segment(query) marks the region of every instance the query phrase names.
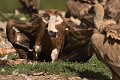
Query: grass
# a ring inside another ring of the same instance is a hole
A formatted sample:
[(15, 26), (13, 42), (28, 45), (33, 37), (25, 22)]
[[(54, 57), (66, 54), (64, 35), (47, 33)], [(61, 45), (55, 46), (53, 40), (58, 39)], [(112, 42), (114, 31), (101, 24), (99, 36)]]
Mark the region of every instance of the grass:
[[(62, 61), (58, 61), (54, 63), (46, 62), (42, 62), (37, 64), (31, 65), (33, 64), (23, 64), (12, 66), (0, 66), (0, 70), (4, 69), (6, 71), (2, 72), (1, 70), (0, 74), (3, 75), (12, 74), (13, 71), (18, 71), (16, 72), (21, 73), (28, 74), (42, 72), (40, 71), (51, 73), (58, 74), (64, 77), (75, 76), (79, 76), (84, 78), (85, 77), (90, 79), (99, 80), (109, 80), (109, 79), (111, 75), (111, 74), (108, 68), (102, 63), (98, 60), (97, 59), (95, 55), (86, 63), (68, 62)], [(12, 57), (16, 57), (11, 55), (13, 54), (11, 54), (10, 53), (9, 58), (12, 59)]]
[[(40, 4), (40, 8), (39, 9), (41, 10), (54, 8), (53, 9), (65, 10), (66, 8), (66, 0), (56, 0), (58, 1), (54, 0), (41, 0)], [(17, 9), (22, 7), (19, 1), (20, 0), (0, 0), (0, 11), (5, 12), (14, 12), (16, 8)]]
[[(64, 77), (75, 76), (79, 76), (84, 78), (84, 77), (94, 80), (109, 80), (111, 76), (111, 74), (108, 68), (101, 62), (97, 59), (95, 55), (93, 55), (93, 57), (86, 63), (69, 62), (61, 61), (57, 61), (54, 63), (46, 62), (42, 62), (34, 65), (30, 64), (23, 64), (12, 66), (2, 66), (1, 64), (0, 69), (0, 75), (5, 75), (12, 74), (13, 71), (17, 71), (19, 73), (29, 74), (44, 71), (42, 72), (47, 72), (51, 74), (51, 73), (58, 74)], [(16, 15), (13, 13), (10, 14), (6, 13), (0, 13), (0, 21), (7, 21), (11, 19), (20, 20), (21, 17), (26, 17), (26, 18), (28, 21), (31, 17), (30, 16), (26, 14), (22, 14)], [(9, 54), (8, 58), (10, 59), (14, 59), (16, 56), (12, 54)], [(0, 57), (3, 57), (3, 55), (0, 55)], [(1, 70), (5, 69), (4, 70), (4, 71)]]
[[(22, 13), (23, 14), (15, 15), (15, 13), (13, 12), (16, 12), (14, 11), (22, 7), (20, 3), (19, 4), (19, 0), (8, 0), (10, 1), (6, 0), (2, 1), (2, 0), (0, 2), (0, 21), (7, 21), (11, 19), (14, 19), (19, 21), (21, 17), (26, 17), (27, 21), (28, 20), (31, 18), (30, 15)], [(40, 9), (39, 7), (40, 10), (53, 9), (64, 10), (65, 12), (66, 8), (66, 0), (56, 0), (58, 1), (54, 0), (41, 0), (40, 5)]]
[(16, 13), (6, 13), (0, 12), (0, 21), (7, 21), (11, 19), (19, 21), (22, 21), (21, 18), (26, 18), (26, 20), (24, 21), (26, 21), (30, 20), (31, 16), (27, 14), (23, 13), (21, 13), (17, 15), (14, 14)]

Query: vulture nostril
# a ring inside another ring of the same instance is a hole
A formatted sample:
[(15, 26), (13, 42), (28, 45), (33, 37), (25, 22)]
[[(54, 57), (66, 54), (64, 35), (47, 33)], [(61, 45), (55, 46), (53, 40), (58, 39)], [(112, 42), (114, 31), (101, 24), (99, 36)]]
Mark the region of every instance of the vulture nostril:
[(49, 31), (50, 38), (51, 37), (56, 37), (57, 32)]

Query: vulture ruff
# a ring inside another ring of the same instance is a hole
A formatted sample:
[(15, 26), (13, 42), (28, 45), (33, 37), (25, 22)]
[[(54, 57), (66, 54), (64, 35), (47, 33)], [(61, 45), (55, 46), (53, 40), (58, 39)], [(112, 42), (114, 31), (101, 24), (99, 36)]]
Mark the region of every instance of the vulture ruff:
[(103, 19), (104, 14), (104, 10), (103, 6), (99, 4), (95, 4), (93, 9), (95, 13), (94, 20), (95, 25), (99, 32), (98, 33), (94, 33), (91, 38), (92, 42), (94, 48), (98, 59), (100, 60), (108, 66), (111, 71), (112, 75), (112, 80), (120, 80), (120, 29), (114, 20), (107, 20)]

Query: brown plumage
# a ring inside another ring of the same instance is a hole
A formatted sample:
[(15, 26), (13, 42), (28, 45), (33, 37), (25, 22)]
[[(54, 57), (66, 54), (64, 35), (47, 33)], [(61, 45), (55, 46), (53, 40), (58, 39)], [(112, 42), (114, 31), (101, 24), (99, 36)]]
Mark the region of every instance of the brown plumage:
[(40, 0), (19, 0), (19, 1), (22, 5), (25, 10), (30, 13), (38, 13), (39, 8), (40, 4)]
[[(49, 19), (48, 22), (48, 29), (47, 27), (48, 33), (52, 42), (53, 48), (51, 53), (51, 57), (52, 61), (53, 62), (58, 59), (60, 59), (70, 61), (80, 61), (78, 62), (82, 61), (85, 62), (92, 56), (93, 48), (89, 46), (91, 45), (90, 42), (90, 37), (92, 36), (93, 32), (93, 30), (81, 29), (70, 20), (62, 17), (60, 12), (55, 10), (47, 10), (49, 11), (45, 11), (45, 15), (46, 15), (50, 18), (46, 18)], [(54, 15), (55, 17), (55, 23), (54, 20)], [(57, 53), (53, 51), (56, 50), (57, 52)], [(53, 28), (51, 29), (49, 29), (49, 27)], [(52, 27), (51, 27), (51, 23), (52, 23)], [(77, 58), (75, 57), (80, 56)], [(84, 45), (86, 44), (87, 46)], [(84, 47), (85, 49), (82, 48)], [(55, 30), (54, 28), (55, 26)]]
[(119, 18), (120, 14), (120, 8), (119, 4), (120, 0), (114, 0), (116, 1), (110, 0), (67, 0), (67, 4), (66, 2), (67, 7), (66, 16), (64, 17), (70, 18), (68, 17), (73, 16), (75, 18), (81, 19), (79, 20), (83, 23), (80, 24), (83, 26), (84, 29), (85, 24), (87, 28), (90, 27), (94, 27), (93, 18), (89, 13), (90, 9), (95, 3), (99, 3), (104, 6), (105, 12), (105, 16), (103, 16), (107, 19), (115, 19), (115, 20), (117, 23), (118, 25), (120, 22), (119, 23), (120, 16)]
[(28, 22), (27, 23), (21, 22), (20, 22), (13, 20), (8, 21), (6, 28), (6, 34), (9, 42), (11, 42), (13, 46), (16, 50), (18, 53), (20, 57), (20, 58), (25, 59), (32, 59), (32, 55), (33, 47), (35, 43), (35, 40), (37, 33), (40, 29), (41, 25), (42, 25), (43, 28), (43, 25), (41, 24), (46, 24), (44, 23), (43, 23), (41, 17), (40, 18), (37, 14), (36, 17)]
[(112, 76), (113, 80), (120, 80), (120, 29), (114, 20), (109, 20), (103, 19), (104, 14), (104, 10), (103, 6), (99, 4), (95, 4), (93, 9), (94, 9), (95, 14), (94, 19), (95, 26), (96, 26), (99, 32), (100, 33), (96, 33), (92, 35), (92, 43), (96, 51), (96, 54), (99, 60), (100, 60), (107, 65), (110, 69), (112, 73)]
[(64, 47), (62, 51), (62, 56), (61, 54), (60, 59), (68, 61), (73, 61), (76, 62), (74, 61), (82, 62), (80, 61), (84, 62), (88, 61), (91, 57), (93, 54), (93, 47), (91, 45), (90, 39), (93, 33), (93, 30), (82, 29), (78, 28), (80, 27), (78, 26), (70, 20), (69, 19), (66, 23), (67, 25), (66, 27), (68, 28), (67, 33), (65, 36), (66, 36), (65, 43)]
[(107, 18), (111, 18), (116, 20), (114, 21), (116, 21), (119, 26), (120, 24), (120, 4), (119, 6), (120, 0), (113, 0), (115, 1), (111, 0), (108, 0), (108, 1), (105, 7), (105, 14)]
[(66, 18), (70, 18), (72, 16), (75, 18), (81, 19), (80, 20), (83, 27), (85, 22), (85, 25), (87, 25), (87, 27), (91, 27), (89, 26), (93, 27), (94, 25), (93, 26), (93, 21), (91, 21), (91, 17), (92, 18), (90, 14), (88, 12), (90, 8), (91, 8), (93, 4), (92, 5), (91, 1), (87, 0), (67, 0), (66, 4), (67, 8), (67, 10), (65, 16)]
[[(7, 37), (17, 51), (20, 56), (21, 56), (20, 58), (36, 59), (42, 61), (51, 61), (53, 62), (58, 59), (70, 61), (81, 61), (86, 62), (92, 56), (93, 52), (93, 48), (91, 47), (90, 38), (92, 36), (93, 32), (93, 30), (81, 29), (76, 25), (69, 19), (65, 18), (62, 17), (60, 11), (56, 10), (46, 10), (45, 13), (38, 15), (34, 18), (28, 22), (23, 23), (21, 22), (13, 21), (9, 21), (6, 29), (7, 33)], [(20, 37), (19, 38), (19, 39), (16, 38)], [(17, 35), (20, 34), (19, 36)]]
[(120, 11), (118, 10), (120, 10), (120, 6), (119, 5), (120, 0), (119, 0), (112, 1), (114, 0), (108, 0), (105, 7), (105, 11), (106, 15), (107, 15), (112, 18), (116, 18)]

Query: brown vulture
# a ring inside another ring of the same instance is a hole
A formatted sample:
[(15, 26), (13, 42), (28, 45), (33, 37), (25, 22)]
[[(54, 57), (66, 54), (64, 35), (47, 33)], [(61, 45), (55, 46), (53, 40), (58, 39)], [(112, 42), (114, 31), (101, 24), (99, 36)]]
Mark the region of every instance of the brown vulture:
[(114, 20), (118, 23), (116, 24), (120, 24), (120, 19), (119, 21), (120, 17), (120, 5), (119, 7), (120, 0), (67, 0), (66, 4), (67, 8), (66, 14), (65, 16), (66, 18), (70, 18), (72, 15), (74, 18), (78, 18), (81, 22), (82, 27), (85, 28), (94, 27), (93, 17), (89, 14), (89, 12), (91, 8), (95, 3), (99, 3), (104, 6), (105, 12), (105, 16), (103, 16), (107, 19), (116, 19)]
[(95, 4), (92, 9), (94, 14), (94, 23), (97, 29), (98, 29), (98, 33), (94, 33), (91, 38), (93, 46), (95, 49), (96, 55), (98, 58), (100, 60), (108, 66), (111, 71), (112, 75), (112, 80), (120, 80), (120, 28), (117, 24), (116, 21), (115, 21), (111, 19), (104, 19), (104, 10), (103, 6), (99, 4)]
[(57, 10), (47, 10), (43, 13), (38, 15), (28, 22), (21, 22), (15, 21), (13, 20), (8, 22), (6, 30), (8, 39), (12, 44), (20, 56), (20, 58), (29, 59), (33, 59), (43, 61), (50, 61), (54, 62), (54, 61), (59, 59), (61, 60), (72, 61), (76, 61), (81, 62), (81, 61), (85, 62), (90, 59), (93, 53), (93, 49), (90, 40), (93, 33), (93, 31), (91, 28), (90, 30), (86, 29), (81, 29), (73, 22), (70, 19), (64, 18), (61, 16), (61, 12)]

